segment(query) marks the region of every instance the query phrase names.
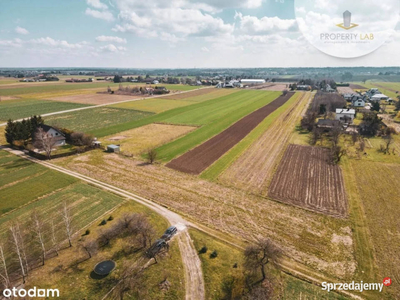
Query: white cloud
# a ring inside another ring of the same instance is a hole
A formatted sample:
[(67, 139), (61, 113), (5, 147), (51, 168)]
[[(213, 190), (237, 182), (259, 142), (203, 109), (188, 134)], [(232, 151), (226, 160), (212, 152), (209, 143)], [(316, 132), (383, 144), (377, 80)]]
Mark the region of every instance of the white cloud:
[(99, 48), (100, 52), (112, 52), (114, 53), (127, 51), (127, 48), (120, 46), (116, 46), (113, 44), (109, 44), (105, 46), (103, 46)]
[(271, 34), (279, 32), (290, 32), (297, 31), (297, 24), (295, 19), (281, 19), (277, 17), (266, 17), (258, 18), (254, 16), (244, 16), (240, 13), (235, 13), (235, 20), (237, 17), (240, 21), (240, 28), (242, 32), (249, 34)]
[(100, 2), (100, 0), (86, 0), (87, 4), (93, 7), (98, 9), (102, 9), (104, 10), (108, 9), (108, 6), (107, 5)]
[(15, 32), (19, 34), (25, 35), (29, 34), (29, 31), (26, 29), (19, 26), (18, 25), (15, 29)]
[(0, 40), (0, 46), (2, 46), (15, 48), (19, 47), (18, 48), (22, 46), (23, 42), (21, 39), (16, 38), (12, 40)]
[(96, 18), (102, 19), (106, 21), (114, 21), (115, 19), (112, 13), (108, 11), (101, 11), (95, 10), (88, 8), (87, 8), (85, 12), (85, 14), (93, 17)]
[(127, 40), (125, 38), (121, 38), (116, 36), (107, 36), (101, 35), (103, 36), (99, 36), (94, 39), (98, 42), (111, 42), (127, 44)]
[(202, 46), (201, 51), (206, 52), (210, 52), (210, 51), (207, 47), (203, 47)]
[(72, 44), (64, 40), (56, 40), (52, 38), (48, 37), (45, 38), (41, 37), (43, 38), (33, 39), (29, 41), (29, 42), (33, 44), (43, 45), (52, 47), (56, 47), (74, 49), (79, 49), (88, 44), (87, 42), (84, 42)]

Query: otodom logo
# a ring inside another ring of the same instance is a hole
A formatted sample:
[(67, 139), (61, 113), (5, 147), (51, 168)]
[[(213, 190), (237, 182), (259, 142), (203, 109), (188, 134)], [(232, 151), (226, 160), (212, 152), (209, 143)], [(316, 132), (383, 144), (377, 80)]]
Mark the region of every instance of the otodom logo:
[(351, 23), (351, 19), (352, 15), (347, 9), (343, 14), (343, 21), (345, 22), (335, 25), (343, 29), (348, 30), (352, 29), (360, 25), (353, 23)]
[(386, 277), (385, 279), (384, 277), (383, 284), (386, 286), (390, 286), (392, 283), (392, 281), (390, 277)]

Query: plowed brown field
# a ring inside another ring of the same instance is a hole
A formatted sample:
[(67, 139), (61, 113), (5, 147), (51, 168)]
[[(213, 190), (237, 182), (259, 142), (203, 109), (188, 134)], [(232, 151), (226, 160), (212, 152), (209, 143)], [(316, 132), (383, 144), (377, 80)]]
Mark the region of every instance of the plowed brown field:
[(347, 199), (345, 191), (343, 179), (340, 167), (336, 165), (331, 165), (327, 163), (328, 153), (327, 149), (308, 146), (293, 145), (289, 145), (274, 177), (271, 183), (268, 196), (279, 201), (297, 206), (331, 215), (343, 217), (347, 212)]
[(272, 102), (248, 115), (237, 122), (219, 134), (197, 147), (191, 150), (167, 164), (167, 167), (184, 172), (192, 174), (199, 174), (212, 164), (241, 140), (249, 133), (266, 117), (287, 101), (294, 93), (289, 93), (284, 96), (282, 95)]
[(304, 112), (312, 98), (312, 93), (302, 93), (298, 100), (284, 113), (280, 115), (262, 135), (259, 139), (252, 144), (240, 157), (219, 176), (218, 181), (226, 185), (231, 186), (245, 190), (252, 193), (259, 194), (266, 197), (268, 193), (268, 184), (271, 180), (274, 171), (279, 163), (285, 149), (289, 143), (291, 137), (295, 131), (295, 127), (301, 116)]

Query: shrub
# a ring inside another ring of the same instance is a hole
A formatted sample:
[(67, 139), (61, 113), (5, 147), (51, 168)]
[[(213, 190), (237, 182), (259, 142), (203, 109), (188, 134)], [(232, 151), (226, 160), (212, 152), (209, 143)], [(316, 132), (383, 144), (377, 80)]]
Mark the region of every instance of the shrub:
[(205, 246), (204, 246), (200, 249), (199, 253), (202, 254), (206, 253), (208, 250), (209, 249)]
[(210, 258), (216, 258), (218, 255), (217, 251), (215, 250), (210, 254)]
[(107, 221), (104, 219), (103, 219), (100, 224), (102, 226), (107, 224)]
[(85, 232), (85, 235), (89, 235), (90, 234), (90, 230), (88, 228)]
[(108, 221), (112, 221), (114, 219), (112, 215), (110, 215), (110, 218), (109, 216)]

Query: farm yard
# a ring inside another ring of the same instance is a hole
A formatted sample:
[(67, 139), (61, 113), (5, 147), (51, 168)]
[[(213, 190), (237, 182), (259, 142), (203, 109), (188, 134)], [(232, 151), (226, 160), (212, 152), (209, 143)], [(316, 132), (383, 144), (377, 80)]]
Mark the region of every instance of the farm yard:
[(32, 115), (36, 115), (49, 113), (77, 108), (88, 106), (83, 104), (70, 103), (50, 101), (46, 100), (28, 99), (19, 99), (17, 100), (11, 100), (3, 102), (0, 102), (0, 121), (4, 122), (10, 119), (15, 120), (32, 116)]
[(45, 118), (45, 123), (52, 126), (56, 126), (62, 128), (67, 128), (74, 131), (87, 132), (89, 133), (93, 131), (134, 120), (139, 120), (148, 116), (152, 115), (152, 113), (132, 110), (107, 107), (99, 107), (96, 108), (49, 116)]
[(203, 171), (239, 142), (256, 127), (265, 118), (281, 106), (286, 103), (293, 94), (288, 92), (286, 95), (282, 95), (272, 102), (248, 115), (211, 139), (167, 164), (168, 167), (191, 174), (199, 174)]
[(76, 157), (68, 157), (55, 160), (57, 164), (77, 172), (97, 179), (136, 193), (146, 198), (166, 206), (188, 217), (192, 220), (208, 226), (229, 235), (246, 240), (253, 240), (258, 237), (266, 236), (272, 239), (285, 249), (287, 255), (306, 265), (319, 271), (343, 278), (351, 278), (356, 266), (353, 256), (353, 245), (342, 242), (351, 239), (351, 234), (348, 230), (350, 223), (345, 219), (333, 218), (276, 202), (268, 201), (264, 198), (197, 178), (191, 175), (175, 171), (158, 164), (143, 164), (143, 161), (114, 154), (110, 154), (95, 150)]
[(243, 145), (238, 144), (238, 150), (228, 154), (219, 161), (203, 173), (201, 177), (213, 180), (217, 180), (222, 184), (242, 189), (251, 193), (255, 193), (263, 196), (267, 196), (267, 190), (274, 171), (285, 149), (295, 132), (295, 128), (299, 121), (302, 114), (311, 100), (314, 94), (309, 93), (298, 93), (284, 106), (282, 106), (282, 110), (264, 120), (260, 125), (260, 129), (250, 133), (248, 141), (243, 140)]
[(105, 143), (116, 143), (121, 146), (121, 150), (126, 154), (139, 155), (150, 149), (160, 146), (188, 133), (196, 129), (196, 127), (176, 125), (160, 124), (153, 124), (145, 125), (145, 126), (122, 132), (116, 135), (102, 138), (101, 141)]
[(342, 217), (346, 216), (347, 212), (347, 201), (342, 174), (339, 166), (330, 165), (328, 162), (328, 154), (326, 149), (307, 146), (289, 145), (275, 174), (269, 188), (268, 196), (279, 201), (319, 212)]

